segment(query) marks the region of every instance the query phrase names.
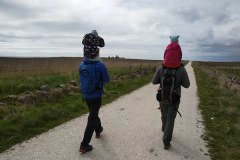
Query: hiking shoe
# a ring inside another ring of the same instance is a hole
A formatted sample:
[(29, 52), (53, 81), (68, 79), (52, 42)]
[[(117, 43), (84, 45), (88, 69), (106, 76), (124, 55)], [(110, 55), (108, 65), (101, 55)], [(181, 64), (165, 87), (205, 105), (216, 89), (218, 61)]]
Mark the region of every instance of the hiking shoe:
[(79, 152), (81, 152), (83, 154), (92, 150), (93, 149), (92, 145), (89, 145), (85, 147), (81, 146)]
[(170, 143), (164, 143), (164, 149), (166, 150), (170, 149), (171, 145)]
[(103, 128), (102, 126), (99, 132), (96, 132), (96, 138), (100, 138), (100, 134), (103, 132)]

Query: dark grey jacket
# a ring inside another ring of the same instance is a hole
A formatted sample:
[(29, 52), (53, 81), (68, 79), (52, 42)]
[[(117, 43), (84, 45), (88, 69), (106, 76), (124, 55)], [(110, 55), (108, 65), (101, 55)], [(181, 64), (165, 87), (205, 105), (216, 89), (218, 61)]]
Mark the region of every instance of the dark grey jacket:
[[(178, 68), (176, 72), (176, 86), (174, 87), (180, 86), (176, 89), (177, 91), (177, 92), (181, 97), (181, 86), (185, 87), (183, 88), (188, 88), (190, 85), (190, 83), (188, 75), (186, 70), (184, 66), (182, 66)], [(154, 78), (153, 76), (152, 82), (155, 86), (155, 84), (160, 84), (163, 74), (163, 68), (164, 67), (160, 66), (155, 73)]]

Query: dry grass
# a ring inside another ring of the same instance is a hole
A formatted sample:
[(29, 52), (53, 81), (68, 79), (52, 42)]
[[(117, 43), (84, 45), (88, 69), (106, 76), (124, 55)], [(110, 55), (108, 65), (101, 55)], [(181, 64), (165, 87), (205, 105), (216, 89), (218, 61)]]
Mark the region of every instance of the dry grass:
[(198, 65), (201, 69), (202, 70), (210, 76), (210, 77), (217, 78), (217, 79), (221, 89), (222, 88), (226, 85), (229, 89), (233, 90), (240, 95), (240, 62), (233, 62), (232, 64), (229, 62), (197, 62), (196, 65)]
[(1, 75), (7, 75), (5, 76), (12, 75), (33, 75), (44, 74), (61, 73), (65, 73), (77, 71), (77, 69), (78, 65), (81, 60), (81, 58), (0, 58), (0, 71)]
[[(78, 71), (78, 67), (83, 58), (80, 57), (61, 57), (57, 58), (0, 58), (0, 75), (3, 76), (30, 75), (40, 75), (45, 74), (66, 73), (77, 73)], [(103, 58), (103, 60), (106, 65), (108, 69), (123, 68), (130, 67), (130, 66), (134, 67), (139, 66), (153, 66), (160, 65), (160, 61), (158, 60), (145, 60), (123, 59)]]

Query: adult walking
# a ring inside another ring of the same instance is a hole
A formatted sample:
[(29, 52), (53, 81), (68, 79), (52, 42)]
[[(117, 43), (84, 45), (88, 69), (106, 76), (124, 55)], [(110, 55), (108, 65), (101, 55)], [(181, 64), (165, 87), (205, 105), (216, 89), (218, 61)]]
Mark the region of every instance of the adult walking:
[(171, 42), (167, 47), (164, 54), (164, 60), (163, 65), (158, 68), (152, 80), (153, 85), (160, 84), (157, 96), (160, 105), (162, 125), (162, 131), (164, 132), (162, 140), (163, 140), (164, 145), (164, 149), (168, 149), (171, 147), (171, 143), (174, 126), (175, 119), (177, 114), (180, 102), (181, 96), (181, 86), (187, 88), (191, 85), (190, 84), (189, 78), (186, 70), (182, 64), (181, 65), (182, 52), (180, 47), (178, 43), (178, 40), (179, 36), (170, 36)]
[(92, 32), (85, 35), (82, 42), (84, 46), (83, 50), (84, 52), (84, 57), (83, 61), (80, 65), (79, 69), (80, 79), (81, 92), (85, 101), (87, 104), (89, 111), (88, 122), (85, 130), (83, 139), (80, 146), (80, 152), (83, 153), (89, 152), (94, 148), (89, 144), (93, 134), (95, 130), (96, 134), (96, 138), (100, 138), (100, 134), (102, 133), (103, 129), (100, 119), (98, 115), (101, 104), (103, 89), (103, 84), (109, 82), (109, 76), (106, 67), (102, 61), (99, 57), (99, 47), (104, 47), (105, 43), (103, 38), (99, 36), (96, 30), (93, 30)]

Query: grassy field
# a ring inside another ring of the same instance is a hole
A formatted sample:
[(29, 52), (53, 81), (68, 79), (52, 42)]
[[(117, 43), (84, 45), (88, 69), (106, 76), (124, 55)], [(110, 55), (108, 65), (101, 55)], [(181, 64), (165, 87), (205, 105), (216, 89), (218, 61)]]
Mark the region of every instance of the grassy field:
[(218, 63), (194, 62), (193, 65), (196, 76), (197, 83), (198, 87), (198, 94), (200, 98), (200, 102), (199, 106), (202, 112), (203, 117), (206, 127), (206, 133), (204, 137), (208, 142), (211, 159), (216, 160), (240, 160), (240, 95), (240, 82), (239, 75), (240, 63)]
[[(78, 68), (81, 58), (37, 58), (30, 59), (8, 58), (0, 58), (0, 141), (0, 153), (17, 143), (35, 136), (66, 121), (79, 116), (82, 114), (87, 112), (86, 104), (82, 101), (79, 91), (79, 85)], [(138, 88), (150, 82), (153, 75), (157, 68), (161, 63), (160, 61), (133, 60), (121, 59), (103, 59), (106, 65), (110, 74), (111, 82), (105, 86), (105, 94), (103, 98), (103, 104), (109, 103), (117, 98)]]

